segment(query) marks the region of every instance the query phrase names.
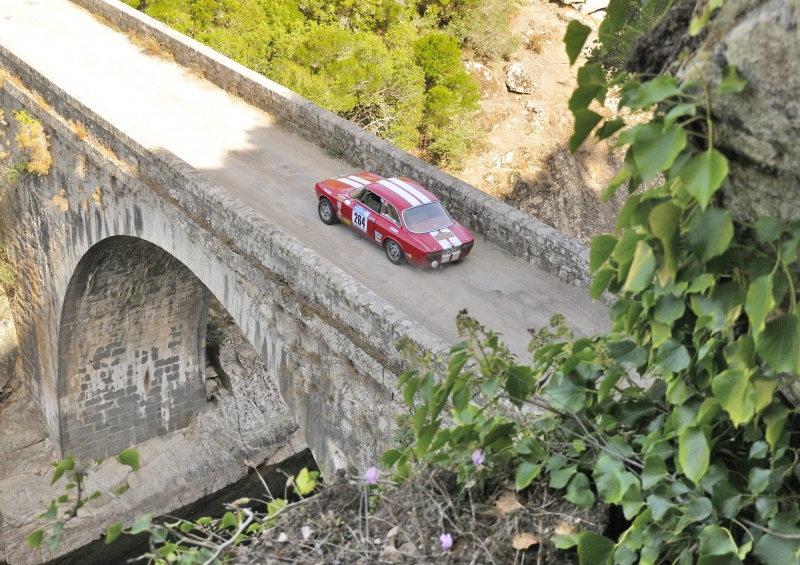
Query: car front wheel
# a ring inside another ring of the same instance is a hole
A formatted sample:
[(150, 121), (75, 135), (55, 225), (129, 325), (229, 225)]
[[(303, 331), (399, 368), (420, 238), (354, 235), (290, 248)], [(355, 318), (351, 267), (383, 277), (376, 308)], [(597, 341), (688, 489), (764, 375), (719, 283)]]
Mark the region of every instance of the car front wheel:
[(327, 225), (331, 225), (337, 223), (338, 219), (335, 212), (332, 203), (326, 198), (324, 197), (319, 200), (318, 209), (319, 216), (323, 223)]
[(389, 261), (396, 265), (402, 264), (404, 260), (404, 255), (403, 251), (401, 247), (398, 243), (391, 239), (387, 239), (384, 245), (385, 252)]

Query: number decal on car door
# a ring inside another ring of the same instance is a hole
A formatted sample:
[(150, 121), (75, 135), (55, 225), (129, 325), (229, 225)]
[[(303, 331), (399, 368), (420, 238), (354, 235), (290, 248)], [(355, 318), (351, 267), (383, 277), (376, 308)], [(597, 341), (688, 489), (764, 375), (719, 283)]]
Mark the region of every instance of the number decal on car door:
[(352, 214), (352, 221), (354, 226), (360, 230), (366, 233), (367, 231), (367, 223), (368, 219), (371, 214), (371, 211), (359, 205), (355, 205), (353, 209)]

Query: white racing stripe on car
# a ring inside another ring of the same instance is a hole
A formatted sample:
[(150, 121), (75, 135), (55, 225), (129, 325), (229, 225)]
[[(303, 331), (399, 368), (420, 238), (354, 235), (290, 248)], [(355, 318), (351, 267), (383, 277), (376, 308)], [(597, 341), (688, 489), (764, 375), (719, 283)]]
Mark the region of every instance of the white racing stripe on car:
[(437, 236), (441, 233), (439, 229), (428, 233), (433, 237), (435, 243), (439, 245), (442, 250), (451, 249), (452, 245), (448, 238), (441, 238)]
[(353, 188), (359, 188), (363, 186), (364, 185), (353, 181), (346, 177), (343, 177), (339, 178), (333, 179), (348, 185)]
[(378, 180), (378, 183), (387, 188), (402, 198), (412, 206), (418, 206), (422, 204), (418, 199), (397, 185), (393, 184), (393, 183), (386, 179)]
[(348, 179), (352, 180), (352, 181), (360, 183), (361, 186), (365, 186), (372, 183), (372, 181), (369, 181), (362, 178), (356, 175), (349, 175)]
[(423, 203), (428, 203), (432, 202), (432, 200), (416, 188), (408, 183), (397, 178), (392, 178), (388, 180), (394, 183), (411, 194)]

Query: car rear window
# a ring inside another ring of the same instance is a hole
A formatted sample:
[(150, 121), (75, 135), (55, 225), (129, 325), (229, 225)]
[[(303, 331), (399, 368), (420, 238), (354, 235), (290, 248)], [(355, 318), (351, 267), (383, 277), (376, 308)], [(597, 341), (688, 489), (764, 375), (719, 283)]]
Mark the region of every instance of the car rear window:
[(407, 230), (414, 233), (424, 233), (445, 228), (455, 223), (438, 201), (425, 204), (407, 209), (403, 213), (403, 219)]

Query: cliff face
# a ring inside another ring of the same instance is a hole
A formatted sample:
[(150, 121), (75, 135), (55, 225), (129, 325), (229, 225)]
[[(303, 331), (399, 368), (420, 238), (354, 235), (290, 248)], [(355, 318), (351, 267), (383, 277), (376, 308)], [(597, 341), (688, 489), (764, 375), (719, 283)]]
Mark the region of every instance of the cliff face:
[(725, 66), (734, 64), (740, 75), (749, 80), (742, 94), (712, 94), (711, 107), (717, 134), (715, 138), (716, 147), (729, 158), (730, 173), (721, 193), (723, 205), (739, 216), (751, 220), (767, 214), (790, 220), (800, 219), (800, 132), (800, 30), (798, 23), (800, 0), (727, 0), (698, 38), (691, 38), (687, 32), (691, 16), (701, 13), (708, 0), (681, 3), (635, 47), (629, 62), (631, 69), (640, 72), (658, 72), (688, 49), (690, 56), (681, 63), (678, 74), (687, 79), (703, 76), (712, 87), (719, 83)]

